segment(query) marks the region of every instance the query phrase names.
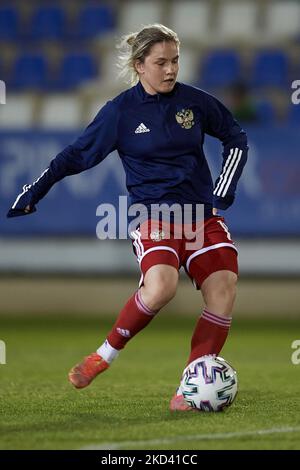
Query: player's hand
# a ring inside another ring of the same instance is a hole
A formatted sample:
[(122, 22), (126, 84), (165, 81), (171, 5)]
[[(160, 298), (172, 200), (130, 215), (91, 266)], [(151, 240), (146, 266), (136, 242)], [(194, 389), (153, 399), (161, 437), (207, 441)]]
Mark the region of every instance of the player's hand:
[(218, 216), (218, 209), (217, 208), (213, 208), (212, 210), (213, 216)]
[(36, 211), (36, 208), (32, 199), (32, 195), (30, 189), (26, 184), (23, 188), (23, 192), (19, 195), (13, 205), (9, 210), (7, 214), (8, 219), (9, 218), (26, 215), (30, 214)]

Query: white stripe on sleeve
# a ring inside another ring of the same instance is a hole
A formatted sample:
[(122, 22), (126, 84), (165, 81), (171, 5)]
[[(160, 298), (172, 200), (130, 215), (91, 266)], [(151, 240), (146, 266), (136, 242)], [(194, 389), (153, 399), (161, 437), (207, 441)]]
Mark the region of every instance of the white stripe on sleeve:
[(223, 197), (225, 196), (234, 175), (237, 167), (242, 155), (242, 150), (236, 148), (230, 150), (230, 153), (226, 161), (224, 168), (217, 186), (214, 191), (214, 195)]

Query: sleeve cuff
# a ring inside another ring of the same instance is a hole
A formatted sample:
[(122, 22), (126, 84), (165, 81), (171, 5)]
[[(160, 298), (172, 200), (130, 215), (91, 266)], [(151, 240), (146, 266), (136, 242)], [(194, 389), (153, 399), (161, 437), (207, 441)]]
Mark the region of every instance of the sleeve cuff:
[(223, 198), (221, 197), (214, 197), (213, 203), (213, 207), (214, 207), (221, 210), (225, 210), (233, 204), (234, 200), (234, 196), (227, 196)]

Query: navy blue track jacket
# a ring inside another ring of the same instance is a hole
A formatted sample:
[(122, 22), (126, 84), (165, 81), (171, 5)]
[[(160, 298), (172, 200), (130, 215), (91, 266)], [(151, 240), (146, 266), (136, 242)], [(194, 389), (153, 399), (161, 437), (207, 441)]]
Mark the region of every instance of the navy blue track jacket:
[[(246, 135), (229, 111), (216, 98), (200, 89), (177, 82), (171, 93), (150, 95), (144, 89), (139, 81), (138, 84), (123, 92), (103, 107), (92, 122), (75, 142), (67, 147), (52, 160), (49, 166), (37, 181), (24, 187), (23, 193), (29, 191), (31, 205), (36, 204), (49, 190), (54, 184), (66, 176), (79, 173), (100, 163), (110, 152), (117, 150), (125, 170), (127, 188), (131, 198), (131, 203), (142, 203), (147, 206), (153, 203), (205, 204), (206, 212), (211, 214), (212, 206), (224, 210), (233, 203), (237, 183), (247, 159), (247, 142)], [(205, 133), (217, 138), (223, 143), (223, 163), (221, 173), (214, 185), (203, 149)]]

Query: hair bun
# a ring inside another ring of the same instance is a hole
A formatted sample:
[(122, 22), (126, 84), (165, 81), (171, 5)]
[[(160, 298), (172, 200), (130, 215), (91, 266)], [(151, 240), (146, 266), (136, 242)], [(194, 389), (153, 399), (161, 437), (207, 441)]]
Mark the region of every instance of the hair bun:
[(128, 45), (133, 46), (137, 35), (138, 34), (134, 33), (130, 35), (127, 38), (127, 44), (130, 44)]

